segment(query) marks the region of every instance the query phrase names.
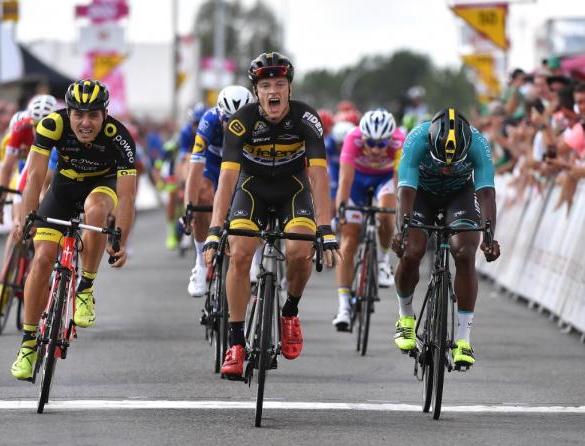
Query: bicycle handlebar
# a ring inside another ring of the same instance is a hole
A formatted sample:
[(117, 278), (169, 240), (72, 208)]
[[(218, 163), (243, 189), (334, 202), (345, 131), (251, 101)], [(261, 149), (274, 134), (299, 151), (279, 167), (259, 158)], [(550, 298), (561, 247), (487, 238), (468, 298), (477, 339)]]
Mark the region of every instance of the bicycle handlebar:
[(397, 209), (383, 207), (371, 206), (349, 206), (342, 202), (339, 207), (338, 212), (338, 218), (340, 222), (345, 221), (345, 211), (358, 211), (367, 214), (385, 213), (390, 214), (395, 214)]
[(485, 241), (487, 246), (492, 246), (493, 242), (493, 237), (492, 224), (490, 220), (486, 220), (484, 225), (475, 228), (467, 227), (455, 227), (448, 225), (426, 225), (412, 222), (409, 216), (404, 215), (403, 219), (401, 243), (401, 250), (404, 250), (405, 246), (405, 242), (409, 228), (419, 229), (437, 232), (446, 232), (450, 235), (463, 232), (484, 232)]
[(19, 195), (22, 195), (22, 192), (17, 190), (8, 188), (3, 186), (0, 186), (0, 194), (7, 193)]
[(292, 233), (280, 231), (264, 230), (257, 231), (245, 229), (226, 229), (228, 235), (232, 235), (250, 237), (257, 237), (272, 242), (276, 239), (301, 240), (314, 242), (316, 253), (316, 269), (318, 272), (322, 271), (323, 263), (323, 256), (322, 239), (320, 234), (313, 235), (297, 233)]
[(188, 203), (186, 207), (184, 216), (179, 218), (179, 222), (182, 228), (184, 234), (189, 235), (191, 234), (191, 221), (193, 217), (193, 213), (198, 212), (212, 212), (213, 208), (211, 205), (193, 205), (192, 203)]
[[(116, 252), (120, 250), (121, 230), (119, 227), (114, 229), (106, 227), (99, 227), (80, 223), (79, 219), (65, 220), (57, 219), (45, 216), (39, 215), (34, 211), (27, 216), (23, 232), (24, 241), (30, 238), (30, 230), (35, 222), (43, 222), (65, 227), (70, 227), (92, 231), (110, 235), (113, 238), (112, 243), (112, 249)], [(113, 264), (119, 259), (114, 256), (109, 256), (108, 263)]]

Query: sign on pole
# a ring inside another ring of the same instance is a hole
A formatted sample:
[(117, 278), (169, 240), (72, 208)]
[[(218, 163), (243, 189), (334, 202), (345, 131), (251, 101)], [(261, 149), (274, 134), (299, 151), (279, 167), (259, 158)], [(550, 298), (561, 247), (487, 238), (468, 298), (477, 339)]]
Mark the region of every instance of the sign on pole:
[(504, 50), (509, 49), (509, 44), (506, 31), (506, 22), (508, 10), (507, 4), (498, 4), (456, 5), (452, 7), (453, 12), (462, 19), (477, 32), (494, 43), (495, 45)]
[(12, 21), (17, 22), (19, 18), (19, 7), (18, 0), (2, 0), (2, 5), (1, 11), (2, 17), (2, 21)]

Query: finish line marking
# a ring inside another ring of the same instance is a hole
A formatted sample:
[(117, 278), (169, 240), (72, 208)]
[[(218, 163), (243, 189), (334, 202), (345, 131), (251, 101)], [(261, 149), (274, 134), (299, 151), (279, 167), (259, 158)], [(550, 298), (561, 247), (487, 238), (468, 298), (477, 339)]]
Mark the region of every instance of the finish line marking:
[[(256, 402), (252, 401), (239, 402), (235, 401), (197, 401), (175, 400), (57, 400), (48, 402), (47, 409), (77, 410), (146, 410), (153, 409), (164, 410), (177, 409), (181, 410), (228, 409), (255, 409)], [(375, 411), (388, 412), (421, 412), (421, 405), (381, 403), (339, 403), (317, 402), (296, 402), (264, 401), (264, 409), (297, 410), (317, 410)], [(460, 406), (442, 406), (442, 412), (476, 413), (564, 414), (585, 414), (585, 406), (534, 406), (512, 405), (462, 405)], [(0, 400), (0, 410), (37, 409), (37, 400)]]

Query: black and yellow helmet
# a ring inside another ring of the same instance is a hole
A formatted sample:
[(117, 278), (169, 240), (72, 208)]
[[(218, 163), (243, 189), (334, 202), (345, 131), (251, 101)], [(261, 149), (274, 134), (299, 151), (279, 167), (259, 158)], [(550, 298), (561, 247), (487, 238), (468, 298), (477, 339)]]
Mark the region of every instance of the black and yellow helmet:
[(450, 165), (462, 161), (466, 158), (470, 145), (472, 136), (470, 124), (465, 117), (454, 108), (445, 108), (436, 113), (431, 120), (431, 124), (429, 130), (429, 139), (431, 156), (437, 161), (443, 164)]
[(109, 93), (106, 86), (97, 80), (81, 79), (70, 84), (65, 95), (65, 101), (68, 108), (84, 111), (97, 110), (105, 110), (109, 103)]

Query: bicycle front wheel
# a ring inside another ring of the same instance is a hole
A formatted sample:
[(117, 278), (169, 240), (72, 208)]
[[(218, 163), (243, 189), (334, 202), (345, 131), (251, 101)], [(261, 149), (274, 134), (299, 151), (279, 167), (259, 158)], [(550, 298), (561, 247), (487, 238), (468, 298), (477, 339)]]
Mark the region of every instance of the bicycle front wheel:
[(272, 323), (274, 304), (274, 278), (272, 273), (267, 273), (264, 277), (263, 295), (262, 314), (262, 320), (260, 338), (260, 350), (258, 354), (259, 358), (258, 369), (258, 382), (255, 421), (255, 426), (260, 428), (261, 424), (266, 373), (271, 364), (271, 356), (270, 352), (272, 339)]
[(359, 325), (362, 327), (361, 342), (361, 356), (365, 356), (368, 345), (370, 325), (371, 315), (374, 310), (374, 300), (376, 299), (378, 290), (377, 283), (377, 254), (375, 249), (371, 246), (370, 246), (366, 254), (368, 259), (367, 264), (367, 271), (364, 299), (362, 307), (363, 312), (362, 313), (363, 323)]
[(17, 287), (20, 285), (16, 283), (19, 273), (20, 256), (18, 247), (15, 246), (12, 253), (7, 267), (0, 281), (2, 288), (0, 295), (0, 334), (2, 333), (8, 321), (10, 315), (10, 311), (16, 297)]
[(58, 289), (55, 299), (51, 314), (50, 313), (47, 328), (49, 335), (48, 344), (44, 353), (44, 358), (41, 378), (40, 393), (37, 409), (37, 413), (42, 413), (44, 409), (45, 404), (48, 403), (51, 385), (56, 365), (56, 350), (60, 340), (61, 327), (63, 316), (64, 304), (67, 299), (69, 281), (65, 275), (60, 275)]
[(352, 317), (355, 321), (352, 326), (357, 322), (356, 339), (356, 351), (360, 351), (362, 347), (362, 341), (365, 323), (365, 306), (366, 302), (368, 285), (367, 284), (367, 275), (369, 260), (367, 252), (365, 252), (359, 263), (356, 276), (354, 280), (356, 284), (354, 298), (355, 300), (353, 306)]
[(433, 344), (433, 388), (432, 397), (433, 419), (439, 419), (441, 411), (444, 378), (447, 356), (447, 324), (449, 293), (449, 281), (447, 276), (443, 275), (437, 289), (435, 312), (435, 326), (433, 332), (434, 337)]

